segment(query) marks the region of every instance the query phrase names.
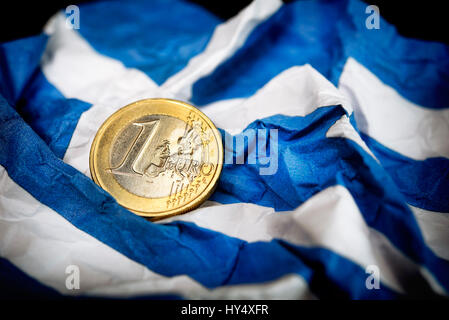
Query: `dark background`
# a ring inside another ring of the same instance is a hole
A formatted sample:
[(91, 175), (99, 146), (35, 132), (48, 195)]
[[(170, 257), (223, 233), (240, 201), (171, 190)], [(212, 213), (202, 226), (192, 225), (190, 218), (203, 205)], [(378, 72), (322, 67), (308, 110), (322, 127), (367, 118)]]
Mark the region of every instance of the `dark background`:
[[(364, 1), (379, 7), (381, 15), (389, 22), (395, 25), (402, 36), (449, 43), (449, 9), (445, 9), (445, 1), (437, 1), (431, 0), (411, 2), (411, 1), (390, 0), (378, 1)], [(71, 4), (78, 4), (91, 1), (86, 0), (56, 1), (58, 2), (44, 1), (2, 0), (0, 7), (0, 42), (8, 41), (41, 33), (43, 26), (55, 12), (66, 7)], [(214, 14), (224, 19), (232, 17), (251, 2), (251, 0), (189, 0), (202, 6)]]

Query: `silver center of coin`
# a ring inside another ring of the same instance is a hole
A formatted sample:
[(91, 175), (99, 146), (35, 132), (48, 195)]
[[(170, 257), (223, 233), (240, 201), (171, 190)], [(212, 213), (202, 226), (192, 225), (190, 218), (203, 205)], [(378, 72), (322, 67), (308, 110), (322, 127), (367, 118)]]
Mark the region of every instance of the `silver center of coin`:
[(207, 162), (208, 150), (204, 150), (202, 142), (204, 133), (201, 128), (201, 124), (194, 122), (192, 126), (177, 118), (165, 115), (148, 115), (135, 120), (128, 125), (115, 137), (110, 154), (110, 162), (111, 166), (108, 172), (112, 173), (119, 184), (128, 191), (136, 195), (148, 198), (157, 198), (166, 197), (181, 191), (185, 188), (199, 175), (202, 164)]

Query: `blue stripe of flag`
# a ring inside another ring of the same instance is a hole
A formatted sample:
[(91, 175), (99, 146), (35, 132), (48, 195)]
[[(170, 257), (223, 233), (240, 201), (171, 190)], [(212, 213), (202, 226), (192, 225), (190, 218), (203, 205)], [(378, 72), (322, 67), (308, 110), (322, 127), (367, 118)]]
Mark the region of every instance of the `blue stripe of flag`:
[(380, 161), (382, 165), (392, 178), (406, 199), (407, 203), (420, 208), (432, 211), (449, 213), (449, 159), (442, 157), (435, 157), (420, 161), (411, 159), (385, 147), (374, 139), (362, 133), (362, 138), (373, 153)]
[(365, 23), (368, 16), (365, 11), (368, 4), (355, 0), (341, 0), (331, 1), (320, 0), (316, 1), (296, 1), (284, 5), (271, 17), (254, 29), (243, 46), (231, 57), (219, 66), (213, 73), (198, 80), (194, 85), (192, 93), (192, 101), (200, 106), (218, 100), (251, 96), (261, 87), (284, 70), (296, 65), (310, 64), (333, 83), (337, 85), (344, 65), (348, 57), (353, 57), (366, 67), (385, 83), (390, 86), (407, 99), (424, 107), (440, 109), (449, 107), (449, 53), (447, 45), (439, 43), (404, 38), (397, 33), (394, 27), (381, 18), (380, 29), (367, 29)]
[(198, 5), (179, 0), (159, 0), (143, 1), (129, 0), (125, 2), (119, 1), (99, 1), (80, 5), (80, 16), (82, 27), (78, 30), (85, 39), (100, 53), (121, 61), (126, 67), (139, 69), (145, 73), (158, 84), (162, 84), (165, 80), (185, 67), (190, 59), (204, 50), (217, 25), (222, 21)]
[(82, 113), (91, 107), (89, 103), (76, 99), (66, 99), (45, 77), (40, 67), (40, 60), (48, 39), (44, 34), (7, 43), (0, 44), (0, 91), (28, 124), (47, 144), (50, 148), (59, 158), (63, 158), (79, 119)]
[(385, 235), (410, 258), (428, 267), (442, 282), (449, 281), (447, 270), (449, 262), (435, 256), (425, 243), (418, 225), (404, 198), (389, 175), (385, 171), (371, 156), (356, 143), (346, 138), (326, 138), (326, 131), (346, 112), (339, 106), (320, 108), (306, 117), (291, 117), (280, 115), (258, 120), (249, 125), (246, 131), (263, 128), (278, 129), (279, 145), (279, 167), (276, 174), (264, 176), (259, 174), (260, 164), (225, 164), (218, 188), (211, 199), (224, 203), (250, 202), (283, 210), (294, 209), (316, 193), (330, 186), (339, 184), (347, 188), (356, 202), (367, 224)]

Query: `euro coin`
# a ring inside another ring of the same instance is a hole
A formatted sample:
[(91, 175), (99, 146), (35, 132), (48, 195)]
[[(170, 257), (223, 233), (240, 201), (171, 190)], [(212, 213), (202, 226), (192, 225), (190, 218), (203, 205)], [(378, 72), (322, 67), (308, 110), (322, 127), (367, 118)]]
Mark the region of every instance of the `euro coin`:
[(146, 99), (129, 104), (113, 114), (102, 124), (95, 137), (90, 150), (90, 172), (95, 183), (112, 195), (120, 205), (139, 215), (153, 219), (159, 219), (187, 212), (197, 207), (211, 195), (216, 186), (222, 169), (223, 149), (221, 135), (210, 119), (195, 107), (184, 102), (168, 99)]

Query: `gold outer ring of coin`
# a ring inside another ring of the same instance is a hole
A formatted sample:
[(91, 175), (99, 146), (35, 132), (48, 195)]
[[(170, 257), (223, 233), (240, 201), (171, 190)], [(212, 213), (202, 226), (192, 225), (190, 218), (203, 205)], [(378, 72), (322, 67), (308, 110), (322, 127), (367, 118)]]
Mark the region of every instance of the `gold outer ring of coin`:
[[(206, 115), (190, 104), (177, 100), (161, 98), (153, 98), (134, 102), (120, 109), (110, 116), (100, 127), (91, 146), (89, 162), (91, 175), (95, 183), (112, 195), (119, 204), (138, 215), (154, 220), (165, 218), (193, 210), (203, 203), (215, 190), (223, 165), (223, 146), (220, 132)], [(158, 159), (167, 159), (171, 166), (171, 178), (167, 174), (167, 170), (152, 163), (148, 166), (148, 160), (156, 153), (154, 140), (163, 140), (155, 134), (156, 129), (165, 131), (166, 135), (179, 135), (179, 139), (164, 140), (156, 149), (163, 151)], [(184, 153), (188, 156), (201, 148), (201, 161), (182, 158), (184, 154), (180, 151), (181, 156), (167, 156), (172, 145), (176, 147), (178, 142), (189, 147), (190, 153)], [(184, 123), (183, 133), (178, 129), (170, 131), (169, 127), (180, 121)], [(180, 162), (184, 163), (183, 171), (178, 169)], [(161, 193), (154, 197), (151, 196), (152, 192)], [(204, 153), (208, 161), (203, 161)], [(163, 184), (166, 188), (157, 188)], [(158, 184), (157, 179), (163, 179)], [(119, 183), (121, 178), (125, 181)]]

